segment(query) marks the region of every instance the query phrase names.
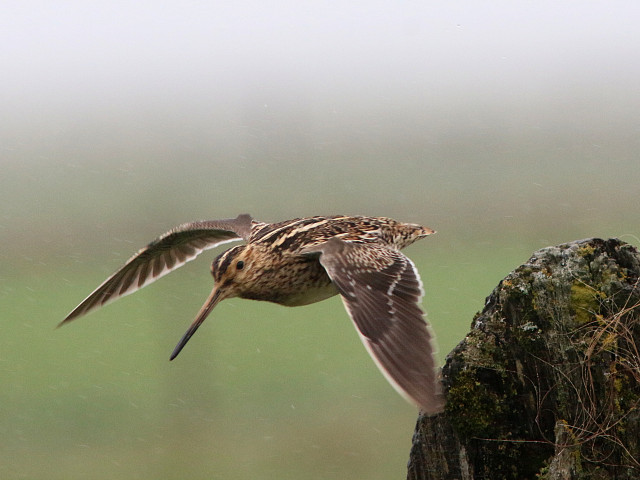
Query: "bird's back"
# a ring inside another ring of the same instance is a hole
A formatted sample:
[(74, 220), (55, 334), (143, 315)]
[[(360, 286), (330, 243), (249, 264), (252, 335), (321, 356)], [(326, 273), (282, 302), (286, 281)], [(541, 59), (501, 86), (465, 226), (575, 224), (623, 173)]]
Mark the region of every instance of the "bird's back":
[(332, 238), (338, 238), (348, 242), (380, 244), (395, 249), (402, 249), (420, 238), (433, 233), (431, 229), (415, 224), (402, 223), (385, 217), (343, 216), (317, 216), (313, 217), (301, 218), (271, 224), (254, 222), (248, 243), (270, 247), (274, 253), (295, 253), (304, 248), (323, 243)]

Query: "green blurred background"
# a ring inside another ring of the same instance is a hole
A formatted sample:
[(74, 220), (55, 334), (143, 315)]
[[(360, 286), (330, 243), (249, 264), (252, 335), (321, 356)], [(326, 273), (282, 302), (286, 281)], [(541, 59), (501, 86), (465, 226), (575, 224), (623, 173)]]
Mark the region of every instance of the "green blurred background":
[(169, 364), (168, 357), (212, 287), (208, 264), (218, 252), (211, 252), (142, 291), (57, 331), (54, 326), (81, 300), (141, 246), (176, 225), (189, 220), (227, 218), (246, 212), (265, 222), (316, 214), (382, 215), (427, 225), (439, 232), (405, 250), (421, 271), (426, 291), (424, 304), (438, 337), (441, 360), (465, 334), (473, 316), (497, 282), (538, 248), (585, 237), (617, 237), (639, 246), (640, 48), (637, 2), (578, 3), (536, 2), (344, 2), (340, 3), (248, 2), (39, 2), (29, 0), (4, 4), (0, 24), (0, 243), (0, 435), (0, 479), (58, 479), (380, 479), (403, 478), (417, 412), (392, 390), (369, 359), (337, 297), (308, 307), (290, 308), (242, 300), (228, 300), (219, 305), (179, 358)]

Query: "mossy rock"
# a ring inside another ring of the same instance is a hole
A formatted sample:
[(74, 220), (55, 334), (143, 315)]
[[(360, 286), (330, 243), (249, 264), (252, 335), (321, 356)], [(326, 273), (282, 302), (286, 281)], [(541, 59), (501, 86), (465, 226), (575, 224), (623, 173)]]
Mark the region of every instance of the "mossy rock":
[[(461, 479), (633, 479), (640, 478), (640, 357), (640, 287), (640, 255), (635, 248), (618, 240), (587, 239), (540, 250), (502, 281), (487, 299), (484, 310), (474, 318), (470, 333), (448, 356), (441, 375), (448, 399), (445, 412), (435, 417), (419, 417), (410, 458), (408, 480)], [(451, 447), (444, 452), (440, 445)]]

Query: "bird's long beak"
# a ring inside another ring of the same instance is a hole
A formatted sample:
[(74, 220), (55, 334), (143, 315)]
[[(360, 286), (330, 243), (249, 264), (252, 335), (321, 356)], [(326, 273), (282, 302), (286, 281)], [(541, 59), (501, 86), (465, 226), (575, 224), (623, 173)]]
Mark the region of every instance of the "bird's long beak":
[(177, 357), (180, 352), (219, 301), (222, 300), (221, 291), (215, 285), (212, 291), (205, 303), (201, 308), (192, 324), (190, 326), (177, 345), (171, 355), (170, 360), (172, 360)]

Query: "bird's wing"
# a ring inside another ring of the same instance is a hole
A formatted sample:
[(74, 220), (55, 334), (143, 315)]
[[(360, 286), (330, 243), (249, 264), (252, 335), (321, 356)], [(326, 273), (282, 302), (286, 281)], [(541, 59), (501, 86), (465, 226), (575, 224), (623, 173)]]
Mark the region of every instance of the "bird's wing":
[(398, 251), (382, 246), (347, 242), (334, 238), (323, 244), (310, 248), (306, 253), (320, 252), (319, 260), (338, 289), (348, 313), (353, 321), (366, 348), (384, 375), (400, 394), (429, 414), (441, 412), (444, 402), (437, 374), (431, 333), (424, 319), (420, 304), (423, 293), (422, 284), (418, 273), (411, 260)]
[(252, 220), (250, 216), (245, 214), (234, 219), (185, 223), (164, 234), (143, 248), (127, 261), (125, 265), (106, 280), (73, 310), (60, 324), (64, 324), (121, 297), (132, 293), (185, 264), (205, 250), (213, 248), (224, 243), (249, 238)]

